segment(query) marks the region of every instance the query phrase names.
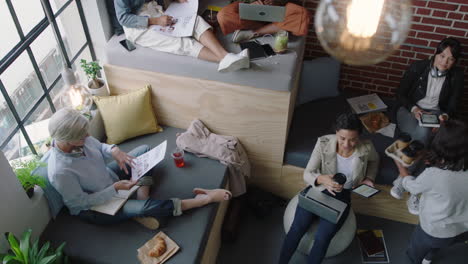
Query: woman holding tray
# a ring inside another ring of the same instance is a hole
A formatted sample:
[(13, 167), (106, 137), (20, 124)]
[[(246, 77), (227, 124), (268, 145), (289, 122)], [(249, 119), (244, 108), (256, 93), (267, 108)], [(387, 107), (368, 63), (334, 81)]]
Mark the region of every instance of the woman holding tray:
[[(372, 143), (359, 139), (363, 128), (360, 120), (355, 114), (347, 113), (338, 116), (335, 125), (335, 134), (323, 136), (318, 139), (310, 159), (304, 172), (304, 180), (310, 185), (328, 195), (348, 204), (340, 220), (335, 224), (317, 216), (297, 205), (293, 222), (282, 246), (279, 263), (287, 264), (296, 250), (300, 240), (315, 220), (320, 221), (316, 232), (313, 246), (308, 256), (307, 264), (318, 264), (322, 262), (332, 238), (341, 227), (348, 216), (350, 205), (351, 189), (361, 183), (372, 186), (378, 169), (379, 158)], [(333, 177), (337, 172), (346, 175), (346, 182), (341, 185), (334, 181)]]
[(419, 126), (418, 120), (423, 113), (431, 113), (437, 115), (440, 121), (447, 120), (455, 115), (463, 92), (464, 75), (462, 69), (455, 66), (461, 55), (461, 44), (457, 39), (449, 37), (442, 40), (438, 45), (432, 58), (414, 62), (405, 73), (397, 91), (397, 98), (400, 105), (397, 114), (397, 122), (400, 130), (411, 135), (412, 139), (421, 141), (426, 145), (431, 135), (432, 128)]
[[(49, 133), (53, 140), (51, 152), (48, 162), (48, 178), (55, 189), (61, 194), (64, 203), (68, 208), (71, 215), (76, 215), (82, 219), (97, 224), (110, 224), (132, 219), (151, 229), (157, 229), (159, 225), (158, 217), (179, 216), (186, 210), (203, 206), (213, 202), (219, 202), (230, 199), (232, 193), (223, 189), (208, 190), (199, 188), (193, 190), (195, 197), (190, 199), (184, 199), (174, 198), (166, 200), (157, 200), (150, 197), (150, 187), (153, 183), (151, 175), (143, 176), (139, 182), (131, 181), (131, 169), (134, 165), (133, 158), (148, 151), (150, 147), (143, 145), (138, 147), (127, 154), (116, 146), (102, 143), (88, 134), (89, 120), (73, 108), (62, 108), (53, 115), (49, 122)], [(94, 206), (104, 204), (112, 199), (119, 190), (129, 190), (135, 185), (141, 185), (135, 198), (131, 197), (115, 215), (104, 214), (90, 209)], [(108, 164), (104, 163), (106, 158), (113, 158), (115, 161)]]
[(419, 224), (414, 231), (408, 247), (407, 253), (413, 263), (421, 263), (426, 264), (430, 263), (435, 253), (440, 249), (451, 245), (457, 242), (468, 240), (468, 198), (467, 194), (468, 186), (468, 124), (457, 120), (450, 120), (443, 123), (434, 138), (429, 148), (426, 159), (428, 166), (417, 178), (411, 176), (407, 169), (397, 162), (398, 169), (403, 179), (403, 187), (413, 195), (421, 194), (419, 210)]

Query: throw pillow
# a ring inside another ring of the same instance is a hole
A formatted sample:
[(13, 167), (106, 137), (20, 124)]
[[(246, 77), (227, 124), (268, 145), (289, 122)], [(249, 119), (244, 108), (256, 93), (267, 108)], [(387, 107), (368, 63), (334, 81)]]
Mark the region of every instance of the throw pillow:
[(114, 96), (94, 96), (93, 98), (102, 116), (108, 144), (117, 144), (134, 137), (151, 133), (161, 132), (162, 128), (158, 126), (156, 118), (152, 108), (151, 99), (151, 88), (149, 85), (144, 88), (125, 94)]

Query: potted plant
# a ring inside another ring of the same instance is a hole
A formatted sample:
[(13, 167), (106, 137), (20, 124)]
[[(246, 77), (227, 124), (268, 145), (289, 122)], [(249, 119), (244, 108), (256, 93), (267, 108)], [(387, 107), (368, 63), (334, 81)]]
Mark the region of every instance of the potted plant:
[(46, 184), (45, 179), (40, 176), (32, 174), (36, 168), (41, 166), (45, 166), (45, 163), (41, 162), (37, 156), (33, 158), (25, 161), (21, 160), (17, 160), (12, 162), (12, 168), (21, 184), (23, 188), (26, 192), (29, 198), (33, 197), (34, 192), (34, 188), (36, 185), (45, 188)]
[(5, 264), (68, 264), (68, 257), (64, 255), (63, 250), (65, 243), (63, 243), (55, 250), (50, 246), (50, 242), (46, 242), (42, 247), (39, 247), (39, 243), (37, 239), (33, 244), (30, 240), (32, 230), (28, 228), (23, 234), (21, 240), (18, 240), (13, 234), (9, 232), (5, 233), (6, 240), (7, 240), (10, 246), (10, 249), (7, 254), (0, 254), (0, 261)]
[(102, 78), (98, 78), (98, 74), (102, 68), (98, 63), (99, 62), (93, 61), (87, 62), (86, 60), (82, 59), (80, 61), (81, 67), (85, 73), (88, 78), (88, 86), (87, 86), (89, 90), (92, 95), (103, 96), (109, 95), (108, 91), (107, 90), (107, 86), (105, 82)]

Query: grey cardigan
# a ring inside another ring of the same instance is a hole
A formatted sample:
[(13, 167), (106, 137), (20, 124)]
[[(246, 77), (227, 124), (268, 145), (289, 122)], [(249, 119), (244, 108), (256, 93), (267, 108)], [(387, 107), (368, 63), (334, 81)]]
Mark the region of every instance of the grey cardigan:
[(447, 238), (454, 237), (460, 234), (468, 231), (468, 171), (451, 171), (432, 167), (426, 169), (416, 178), (410, 176), (403, 178), (403, 187), (412, 194), (422, 194), (419, 206), (419, 217), (421, 228), (428, 234), (437, 238)]
[[(304, 180), (310, 185), (323, 191), (325, 187), (321, 185), (316, 185), (316, 180), (319, 175), (328, 174), (335, 174), (337, 171), (337, 159), (336, 154), (337, 139), (335, 134), (320, 137), (318, 139), (310, 159), (304, 172)], [(362, 141), (356, 146), (355, 153), (357, 158), (353, 169), (353, 181), (354, 187), (366, 178), (373, 180), (375, 180), (378, 168), (379, 157), (373, 145), (370, 141)]]

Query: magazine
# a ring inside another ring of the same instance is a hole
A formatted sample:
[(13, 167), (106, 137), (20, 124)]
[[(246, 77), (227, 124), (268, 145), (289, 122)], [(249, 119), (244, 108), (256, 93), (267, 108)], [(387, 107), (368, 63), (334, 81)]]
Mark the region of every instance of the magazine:
[(375, 94), (371, 94), (347, 99), (348, 103), (349, 103), (353, 111), (357, 114), (361, 114), (378, 111), (384, 111), (387, 109), (387, 105), (382, 101), (378, 95), (374, 93)]
[[(164, 159), (166, 151), (167, 145), (167, 141), (164, 141), (159, 145), (151, 150), (141, 155), (134, 159), (135, 166), (132, 169), (132, 180), (137, 180)], [(126, 202), (132, 195), (140, 186), (135, 185), (129, 190), (120, 190), (107, 202), (103, 204), (98, 205), (91, 207), (91, 211), (92, 210), (106, 214), (111, 215), (115, 215)]]

